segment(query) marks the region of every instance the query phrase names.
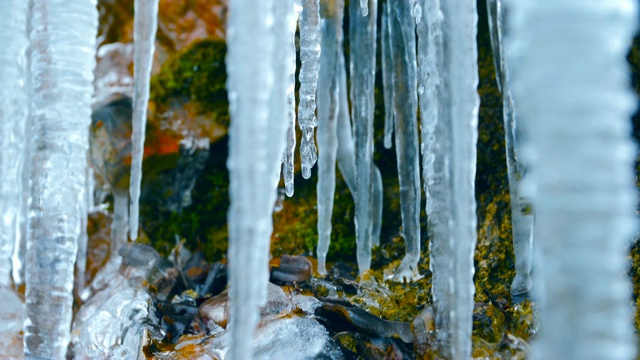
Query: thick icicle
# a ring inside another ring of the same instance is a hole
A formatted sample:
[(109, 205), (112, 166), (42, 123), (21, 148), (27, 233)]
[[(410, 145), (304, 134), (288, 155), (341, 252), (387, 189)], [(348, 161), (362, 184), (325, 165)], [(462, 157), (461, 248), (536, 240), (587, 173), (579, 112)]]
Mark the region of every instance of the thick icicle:
[(384, 2), (382, 6), (383, 12), (381, 22), (381, 40), (382, 54), (381, 58), (384, 100), (385, 113), (384, 132), (384, 144), (385, 148), (390, 149), (392, 145), (392, 137), (395, 118), (393, 100), (394, 96), (393, 87), (393, 69), (392, 54), (390, 46), (389, 18), (390, 14), (390, 7), (387, 2)]
[(366, 16), (360, 16), (360, 7), (357, 2), (353, 1), (349, 4), (350, 18), (349, 36), (350, 42), (350, 74), (351, 80), (350, 95), (352, 106), (352, 119), (354, 127), (356, 176), (355, 199), (355, 218), (357, 249), (357, 260), (360, 273), (369, 270), (371, 261), (372, 231), (372, 211), (371, 206), (372, 184), (373, 154), (373, 124), (376, 53), (376, 40), (377, 0), (370, 0), (370, 10)]
[(26, 50), (28, 45), (27, 24), (27, 4), (21, 0), (5, 1), (3, 6), (5, 20), (0, 22), (0, 78), (2, 82), (0, 89), (0, 139), (2, 151), (0, 155), (0, 292), (4, 287), (8, 291), (11, 284), (12, 270), (11, 258), (14, 247), (19, 247), (21, 235), (20, 227), (22, 212), (21, 206), (23, 191), (27, 190), (23, 183), (21, 173), (25, 143), (25, 126), (27, 122), (29, 105), (28, 90), (24, 79), (28, 76)]
[[(251, 359), (253, 351), (253, 334), (258, 321), (259, 307), (265, 302), (268, 277), (268, 251), (272, 225), (272, 213), (275, 200), (274, 175), (280, 165), (284, 146), (287, 116), (270, 117), (279, 106), (286, 110), (286, 90), (288, 73), (284, 71), (289, 65), (287, 57), (275, 54), (274, 47), (283, 41), (288, 27), (288, 17), (279, 14), (281, 4), (273, 0), (256, 1), (248, 0), (236, 0), (229, 3), (229, 11), (227, 39), (227, 66), (231, 121), (228, 165), (230, 178), (229, 241), (228, 257), (229, 262), (231, 309), (230, 329), (231, 333), (231, 356), (235, 359)], [(279, 93), (282, 105), (273, 103), (271, 93)], [(280, 134), (275, 134), (274, 127), (283, 129)], [(275, 33), (281, 39), (277, 43)], [(284, 124), (275, 124), (276, 119)], [(278, 78), (274, 86), (274, 75)], [(293, 11), (293, 5), (288, 7)], [(273, 10), (279, 13), (274, 15)]]
[(296, 58), (295, 35), (297, 22), (302, 8), (298, 0), (294, 1), (294, 14), (291, 20), (289, 31), (286, 35), (289, 43), (281, 51), (286, 52), (287, 56), (290, 60), (291, 64), (290, 72), (288, 76), (287, 98), (288, 104), (288, 126), (286, 138), (286, 147), (283, 156), (283, 174), (285, 185), (285, 192), (290, 198), (294, 193), (294, 156), (296, 144), (296, 135), (295, 126), (296, 121), (295, 84)]
[(299, 21), (300, 35), (300, 56), (301, 66), (299, 76), (300, 85), (299, 94), (298, 120), (302, 135), (300, 149), (303, 178), (308, 179), (311, 175), (311, 169), (314, 165), (317, 159), (317, 151), (314, 138), (314, 129), (317, 125), (317, 120), (315, 115), (317, 82), (318, 82), (319, 61), (321, 49), (320, 44), (321, 39), (320, 26), (319, 0), (299, 0), (303, 6)]
[(342, 26), (344, 7), (344, 1), (337, 0), (329, 4), (323, 2), (321, 11), (323, 17), (321, 26), (322, 32), (322, 52), (320, 60), (319, 78), (317, 99), (318, 109), (318, 144), (319, 148), (318, 167), (317, 199), (318, 219), (318, 242), (317, 246), (318, 272), (326, 275), (326, 258), (330, 241), (332, 228), (331, 222), (335, 191), (336, 163), (336, 158), (338, 146), (337, 125), (340, 105), (339, 100), (341, 65), (340, 59), (342, 55), (341, 48), (343, 44)]
[(93, 91), (93, 70), (95, 66), (95, 43), (98, 21), (98, 14), (95, 1), (83, 1), (70, 6), (66, 0), (34, 0), (32, 4), (31, 43), (32, 128), (30, 132), (32, 153), (31, 165), (33, 182), (29, 237), (27, 244), (26, 269), (26, 317), (24, 325), (25, 354), (30, 357), (63, 359), (66, 355), (71, 321), (74, 261), (76, 257), (76, 242), (80, 234), (81, 218), (86, 215), (78, 204), (84, 196), (88, 145), (88, 128), (91, 116), (91, 99)]
[(517, 151), (516, 124), (516, 113), (510, 88), (508, 67), (504, 57), (502, 41), (504, 30), (504, 11), (501, 0), (487, 0), (487, 4), (492, 46), (496, 71), (496, 78), (503, 95), (503, 113), (505, 133), (505, 139), (509, 186), (511, 203), (511, 219), (514, 251), (516, 262), (515, 266), (516, 275), (511, 284), (511, 294), (514, 299), (522, 299), (530, 292), (532, 284), (531, 273), (534, 217), (530, 200), (523, 197), (518, 189), (520, 181), (523, 175)]
[(417, 267), (420, 254), (420, 173), (417, 116), (416, 49), (415, 21), (413, 14), (412, 0), (397, 0), (389, 3), (391, 12), (389, 17), (390, 47), (393, 54), (393, 72), (395, 127), (395, 138), (400, 188), (400, 196), (402, 223), (402, 234), (404, 239), (406, 254), (393, 277), (394, 281), (411, 281), (420, 278)]
[(631, 359), (636, 357), (636, 341), (632, 327), (630, 283), (627, 275), (627, 247), (637, 230), (636, 201), (633, 165), (637, 150), (631, 140), (630, 118), (638, 102), (630, 89), (626, 54), (637, 29), (638, 5), (632, 0), (586, 1), (504, 1), (509, 10), (509, 35), (506, 50), (513, 80), (512, 87), (519, 114), (519, 125), (523, 130), (522, 152), (527, 168), (522, 190), (532, 196), (536, 217), (536, 283), (534, 287), (540, 310), (541, 333), (532, 349), (533, 359)]
[(477, 17), (475, 3), (460, 0), (452, 1), (434, 1), (420, 0), (419, 5), (423, 12), (421, 18), (427, 20), (417, 23), (421, 92), (420, 101), (422, 120), (423, 175), (427, 197), (426, 210), (429, 222), (431, 266), (433, 274), (433, 300), (436, 313), (436, 335), (440, 353), (446, 358), (470, 358), (474, 285), (473, 280), (473, 256), (476, 240), (476, 207), (474, 190), (479, 99), (476, 90), (478, 80), (477, 65), (476, 31)]
[(130, 185), (129, 195), (130, 199), (130, 211), (129, 222), (130, 238), (135, 241), (138, 235), (139, 219), (139, 203), (142, 174), (142, 165), (144, 152), (145, 130), (149, 97), (149, 85), (155, 46), (154, 46), (157, 28), (158, 0), (134, 0), (135, 15), (134, 20), (134, 39), (135, 43), (134, 56), (134, 78), (132, 132), (132, 151)]

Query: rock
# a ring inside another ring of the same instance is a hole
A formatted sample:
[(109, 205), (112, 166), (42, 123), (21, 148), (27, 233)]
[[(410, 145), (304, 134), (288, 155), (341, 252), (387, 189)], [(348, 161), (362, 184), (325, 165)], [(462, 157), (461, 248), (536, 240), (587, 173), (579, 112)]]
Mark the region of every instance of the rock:
[(271, 268), (270, 281), (280, 284), (289, 284), (305, 282), (311, 277), (312, 267), (312, 263), (306, 258), (302, 256), (298, 256), (282, 255), (280, 258), (280, 263), (278, 267)]

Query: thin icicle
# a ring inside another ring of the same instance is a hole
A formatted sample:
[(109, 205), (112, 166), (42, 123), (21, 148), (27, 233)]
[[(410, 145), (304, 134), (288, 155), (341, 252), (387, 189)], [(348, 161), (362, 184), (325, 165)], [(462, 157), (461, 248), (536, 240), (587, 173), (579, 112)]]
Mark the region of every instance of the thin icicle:
[(390, 149), (392, 146), (392, 139), (395, 117), (393, 101), (394, 96), (393, 87), (393, 69), (392, 54), (390, 44), (389, 19), (390, 13), (390, 7), (387, 2), (384, 2), (381, 23), (381, 38), (382, 54), (381, 58), (384, 100), (385, 112), (384, 135), (384, 144), (385, 148)]
[(337, 129), (338, 116), (340, 108), (339, 100), (340, 66), (340, 60), (343, 35), (342, 28), (344, 5), (343, 0), (338, 0), (330, 4), (323, 4), (322, 13), (322, 51), (320, 62), (317, 104), (318, 102), (318, 144), (319, 148), (317, 194), (318, 224), (318, 242), (317, 247), (318, 271), (321, 275), (326, 275), (326, 261), (332, 230), (331, 221), (334, 203), (336, 170), (336, 158), (338, 146)]
[(74, 271), (77, 242), (83, 215), (77, 199), (84, 197), (87, 160), (88, 132), (91, 116), (91, 101), (93, 90), (93, 72), (95, 65), (95, 44), (98, 22), (98, 14), (95, 1), (79, 2), (70, 7), (66, 0), (34, 0), (32, 4), (31, 57), (32, 114), (33, 120), (30, 134), (33, 154), (31, 162), (33, 185), (29, 235), (26, 260), (26, 317), (24, 325), (24, 344), (27, 357), (64, 359), (66, 355), (72, 314)]
[(92, 210), (94, 186), (93, 171), (91, 167), (87, 165), (87, 174), (85, 180), (85, 185), (84, 198), (79, 198), (79, 203), (82, 207), (80, 212), (85, 215), (81, 217), (80, 235), (78, 239), (76, 262), (75, 289), (76, 294), (82, 294), (86, 283), (86, 276), (85, 278), (87, 259), (88, 235), (87, 231), (88, 215)]
[(296, 27), (302, 8), (301, 4), (296, 0), (294, 3), (294, 15), (291, 17), (287, 35), (288, 43), (286, 47), (282, 50), (290, 60), (290, 68), (288, 76), (287, 100), (288, 102), (288, 126), (286, 138), (286, 147), (283, 156), (283, 170), (286, 194), (290, 197), (294, 195), (294, 157), (296, 142), (296, 133), (295, 129), (296, 123), (295, 82), (296, 60), (296, 56), (295, 37)]
[(13, 250), (20, 246), (21, 233), (20, 228), (22, 212), (21, 206), (23, 193), (26, 189), (23, 183), (21, 173), (25, 143), (25, 126), (28, 116), (28, 92), (24, 79), (28, 76), (26, 50), (28, 45), (27, 24), (27, 4), (22, 0), (12, 0), (4, 3), (3, 7), (5, 20), (0, 22), (0, 78), (2, 82), (0, 89), (0, 145), (2, 150), (0, 154), (0, 292), (3, 287), (8, 289), (11, 283), (11, 259)]
[(586, 1), (505, 1), (509, 11), (509, 34), (505, 46), (513, 92), (519, 115), (519, 126), (523, 132), (522, 151), (527, 169), (521, 190), (532, 197), (536, 215), (535, 296), (540, 309), (540, 333), (532, 347), (532, 359), (634, 359), (637, 355), (637, 341), (632, 327), (631, 288), (628, 275), (628, 246), (637, 232), (637, 195), (634, 183), (634, 164), (638, 148), (632, 143), (630, 118), (637, 106), (637, 99), (629, 85), (629, 71), (626, 58), (632, 39), (638, 28), (638, 4), (632, 0)]
[(369, 3), (368, 5), (369, 0), (360, 0), (361, 15), (364, 17), (368, 16), (369, 12)]
[(360, 273), (370, 269), (372, 238), (372, 212), (371, 207), (373, 156), (373, 125), (376, 54), (376, 40), (377, 0), (369, 0), (371, 6), (368, 15), (360, 16), (358, 2), (352, 1), (349, 6), (350, 16), (349, 38), (350, 42), (350, 74), (351, 80), (350, 95), (352, 106), (352, 119), (354, 126), (356, 177), (355, 200), (355, 218), (357, 249), (357, 260)]
[(511, 208), (511, 216), (513, 243), (516, 263), (515, 265), (516, 273), (511, 285), (511, 294), (514, 301), (522, 299), (528, 295), (532, 285), (531, 272), (534, 217), (530, 200), (522, 196), (518, 188), (523, 175), (517, 149), (516, 126), (516, 113), (510, 88), (508, 67), (504, 57), (503, 45), (504, 21), (504, 11), (501, 0), (487, 0), (490, 33), (496, 71), (496, 79), (503, 95), (503, 113), (505, 133), (505, 140)]
[[(231, 121), (230, 125), (229, 156), (227, 163), (230, 181), (229, 238), (228, 259), (229, 263), (231, 310), (230, 329), (231, 343), (230, 356), (235, 359), (252, 359), (254, 330), (258, 321), (259, 307), (265, 302), (268, 279), (268, 252), (275, 196), (273, 176), (280, 163), (285, 146), (286, 116), (274, 117), (284, 124), (275, 124), (269, 115), (280, 105), (272, 102), (271, 94), (277, 92), (283, 102), (282, 108), (286, 108), (286, 89), (273, 84), (285, 84), (287, 80), (281, 57), (275, 54), (275, 46), (285, 46), (276, 41), (275, 33), (282, 38), (288, 26), (287, 17), (273, 15), (275, 1), (236, 0), (229, 3), (227, 66)], [(280, 78), (278, 82), (274, 83), (274, 69)], [(275, 134), (274, 126), (284, 130), (279, 134)]]
[(393, 82), (394, 90), (395, 131), (396, 151), (398, 166), (402, 223), (406, 254), (393, 277), (394, 281), (411, 281), (420, 278), (417, 267), (420, 254), (420, 178), (418, 132), (417, 121), (416, 45), (415, 24), (411, 0), (398, 0), (393, 3), (389, 20), (390, 44), (393, 55), (392, 59), (394, 72)]
[(157, 28), (158, 0), (134, 0), (135, 15), (134, 20), (134, 39), (135, 43), (134, 56), (134, 79), (133, 102), (132, 135), (132, 152), (130, 186), (129, 194), (130, 198), (130, 211), (129, 220), (130, 238), (135, 241), (138, 237), (139, 219), (139, 203), (142, 174), (142, 165), (144, 152), (145, 130), (149, 97), (149, 85), (155, 46), (154, 46)]
[(298, 111), (298, 120), (302, 135), (300, 150), (302, 166), (302, 175), (307, 180), (311, 175), (311, 169), (317, 161), (317, 150), (314, 138), (314, 129), (317, 125), (317, 120), (315, 116), (316, 102), (315, 100), (317, 87), (320, 55), (321, 50), (320, 43), (321, 39), (320, 26), (319, 0), (300, 0), (303, 6), (299, 22), (300, 34), (300, 53), (301, 67), (299, 75), (300, 86), (299, 93), (300, 101)]

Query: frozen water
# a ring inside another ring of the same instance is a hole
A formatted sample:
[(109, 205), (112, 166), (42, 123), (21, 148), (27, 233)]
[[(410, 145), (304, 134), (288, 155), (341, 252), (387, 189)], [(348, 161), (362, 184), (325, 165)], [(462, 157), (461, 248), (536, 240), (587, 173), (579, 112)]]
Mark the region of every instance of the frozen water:
[[(11, 258), (15, 248), (19, 248), (24, 235), (21, 231), (23, 191), (27, 191), (22, 175), (24, 150), (26, 141), (25, 136), (25, 128), (27, 123), (29, 104), (28, 90), (25, 80), (27, 76), (27, 63), (26, 50), (28, 45), (27, 24), (27, 6), (23, 0), (11, 0), (4, 2), (3, 7), (5, 20), (0, 23), (0, 78), (2, 82), (0, 89), (0, 146), (2, 150), (0, 154), (0, 289), (9, 287), (11, 283), (12, 269)], [(21, 266), (20, 258), (14, 265)], [(13, 278), (20, 281), (20, 275)]]
[(32, 155), (31, 159), (32, 197), (29, 234), (26, 259), (26, 316), (24, 326), (24, 343), (27, 356), (49, 358), (64, 358), (69, 340), (74, 266), (77, 242), (84, 214), (79, 204), (84, 201), (88, 141), (95, 60), (95, 45), (98, 17), (95, 1), (80, 2), (71, 7), (64, 0), (34, 0), (32, 4), (31, 33), (31, 48), (32, 126), (30, 131)]
[(396, 281), (411, 281), (420, 278), (417, 267), (420, 254), (420, 203), (421, 199), (417, 113), (417, 92), (416, 36), (412, 0), (401, 0), (390, 11), (389, 17), (390, 47), (392, 53), (393, 69), (394, 102), (395, 122), (395, 137), (400, 189), (400, 198), (402, 221), (402, 235), (404, 239), (406, 253), (393, 278)]
[(296, 134), (295, 130), (296, 116), (295, 87), (296, 56), (295, 37), (296, 27), (300, 13), (303, 9), (297, 0), (294, 3), (294, 13), (290, 20), (288, 30), (286, 37), (288, 44), (285, 48), (281, 49), (290, 60), (290, 65), (288, 77), (287, 97), (288, 105), (288, 124), (285, 153), (283, 155), (283, 170), (285, 186), (285, 191), (288, 197), (293, 196), (294, 190), (294, 157), (296, 142)]
[(535, 296), (540, 307), (540, 334), (532, 348), (533, 359), (630, 359), (636, 357), (637, 344), (632, 325), (626, 251), (637, 230), (637, 219), (634, 212), (637, 205), (633, 166), (637, 151), (631, 140), (630, 118), (638, 102), (630, 88), (627, 61), (628, 46), (637, 30), (638, 6), (633, 0), (612, 0), (604, 2), (568, 1), (510, 1), (503, 1), (509, 10), (508, 24), (509, 36), (505, 45), (515, 103), (518, 110), (518, 126), (523, 129), (522, 152), (527, 170), (520, 190), (532, 198), (536, 217)]
[(134, 0), (134, 7), (135, 12), (134, 21), (134, 39), (135, 43), (134, 56), (134, 77), (132, 131), (132, 152), (130, 186), (130, 204), (129, 227), (131, 240), (136, 240), (138, 235), (139, 217), (139, 201), (142, 176), (142, 165), (144, 152), (145, 130), (149, 97), (149, 86), (155, 46), (154, 47), (157, 28), (158, 0)]
[(24, 304), (14, 292), (10, 288), (2, 286), (0, 289), (0, 302), (2, 306), (0, 309), (0, 358), (10, 360), (24, 359), (23, 346), (23, 340), (21, 334), (24, 321)]
[(384, 144), (385, 148), (390, 149), (392, 145), (392, 137), (395, 118), (393, 101), (394, 97), (393, 76), (393, 67), (392, 54), (390, 46), (390, 36), (389, 25), (390, 7), (387, 2), (384, 2), (382, 6), (381, 33), (381, 63), (383, 84), (385, 113), (384, 132)]
[(320, 56), (321, 48), (320, 43), (321, 39), (319, 5), (319, 0), (300, 0), (302, 6), (302, 10), (299, 21), (300, 35), (300, 56), (301, 66), (299, 74), (299, 80), (300, 84), (299, 95), (298, 120), (302, 135), (300, 150), (303, 178), (308, 179), (311, 175), (311, 170), (317, 159), (317, 151), (314, 139), (314, 129), (317, 125), (317, 120), (315, 115), (316, 105), (316, 94), (320, 61)]
[(373, 127), (375, 75), (376, 64), (377, 0), (365, 0), (364, 3), (370, 2), (369, 11), (363, 11), (360, 17), (358, 4), (354, 1), (349, 4), (350, 18), (349, 30), (350, 58), (350, 96), (352, 107), (352, 120), (354, 128), (356, 176), (355, 197), (355, 219), (357, 250), (357, 260), (360, 273), (370, 269), (371, 257), (372, 235), (372, 190), (373, 168)]

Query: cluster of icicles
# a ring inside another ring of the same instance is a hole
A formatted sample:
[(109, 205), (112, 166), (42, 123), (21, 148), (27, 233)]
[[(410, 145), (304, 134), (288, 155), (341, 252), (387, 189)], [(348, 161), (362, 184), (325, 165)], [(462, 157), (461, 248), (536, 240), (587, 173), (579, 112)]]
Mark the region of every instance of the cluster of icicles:
[[(360, 272), (370, 269), (371, 247), (379, 242), (382, 202), (381, 176), (373, 161), (374, 92), (378, 33), (385, 103), (384, 146), (390, 148), (395, 131), (405, 257), (392, 279), (398, 282), (419, 279), (421, 174), (426, 196), (434, 304), (439, 354), (445, 358), (470, 359), (473, 300), (473, 254), (476, 242), (475, 167), (479, 100), (476, 37), (478, 16), (474, 0), (386, 0), (378, 21), (378, 0), (349, 1), (349, 89), (343, 45), (344, 0), (229, 0), (227, 69), (231, 122), (228, 166), (230, 171), (229, 248), (232, 347), (228, 356), (234, 359), (250, 359), (259, 306), (266, 298), (272, 214), (281, 173), (289, 196), (293, 195), (295, 132), (295, 32), (299, 23), (301, 68), (297, 119), (302, 133), (300, 148), (303, 177), (307, 178), (318, 161), (318, 273), (326, 273), (337, 162), (356, 202), (357, 260)], [(511, 292), (518, 297), (532, 290), (532, 258), (537, 263), (535, 292), (541, 312), (541, 334), (532, 353), (535, 358), (628, 359), (636, 355), (628, 308), (629, 288), (624, 275), (626, 244), (635, 231), (632, 162), (636, 151), (630, 140), (629, 117), (635, 106), (628, 84), (625, 54), (636, 25), (636, 5), (632, 0), (586, 1), (487, 0), (498, 84), (502, 92), (517, 274)], [(84, 284), (86, 214), (89, 207), (87, 152), (93, 76), (97, 15), (95, 0), (79, 2), (72, 7), (60, 0), (3, 0), (4, 16), (0, 24), (0, 213), (0, 294), (2, 299), (15, 298), (11, 285), (26, 283), (24, 350), (28, 357), (64, 359), (69, 339), (75, 262), (78, 268), (76, 284)], [(137, 238), (141, 168), (150, 72), (157, 19), (157, 1), (136, 0), (133, 140), (129, 238)], [(126, 195), (116, 198), (119, 222), (127, 217)], [(533, 213), (535, 208), (536, 244), (533, 258)], [(127, 237), (124, 231), (114, 243), (120, 245)], [(316, 126), (319, 151), (313, 141)]]

